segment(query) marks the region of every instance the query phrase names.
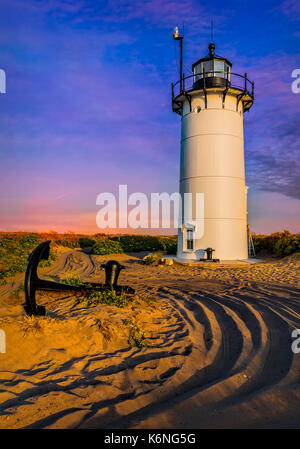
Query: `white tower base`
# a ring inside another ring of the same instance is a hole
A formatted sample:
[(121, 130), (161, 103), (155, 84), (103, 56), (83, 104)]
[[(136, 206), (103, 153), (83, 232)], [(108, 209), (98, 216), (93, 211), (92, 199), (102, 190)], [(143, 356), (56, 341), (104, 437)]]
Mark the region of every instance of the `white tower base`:
[[(243, 103), (238, 100), (239, 90), (230, 88), (226, 95), (225, 101), (223, 101), (223, 89), (209, 89), (206, 93), (206, 100), (203, 90), (190, 92), (190, 98), (183, 101), (182, 116), (182, 126), (180, 176), (180, 193), (184, 199), (184, 193), (193, 193), (193, 208), (188, 220), (184, 216), (184, 211), (187, 206), (183, 204), (182, 228), (178, 231), (178, 258), (182, 260), (198, 260), (204, 257), (203, 249), (214, 248), (213, 258), (224, 260), (241, 260), (248, 259), (246, 194), (244, 158), (243, 119)], [(196, 193), (204, 193), (204, 217), (196, 216)]]

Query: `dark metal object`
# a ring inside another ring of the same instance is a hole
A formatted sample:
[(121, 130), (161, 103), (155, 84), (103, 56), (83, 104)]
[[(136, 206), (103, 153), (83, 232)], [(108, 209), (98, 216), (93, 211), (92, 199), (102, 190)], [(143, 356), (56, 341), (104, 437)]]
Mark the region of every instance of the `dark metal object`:
[(208, 257), (204, 259), (200, 259), (200, 261), (205, 262), (217, 262), (221, 261), (218, 259), (214, 259), (212, 258), (212, 254), (215, 250), (211, 248), (208, 248), (204, 250), (206, 252), (207, 256)]
[[(215, 55), (215, 45), (212, 41), (209, 45), (209, 56), (200, 59), (192, 65), (193, 74), (186, 77), (182, 73), (182, 38), (178, 35), (175, 39), (180, 41), (181, 54), (180, 69), (180, 79), (174, 84), (172, 83), (172, 110), (181, 116), (185, 99), (188, 99), (191, 113), (191, 93), (194, 91), (203, 90), (205, 101), (205, 108), (207, 108), (207, 93), (208, 89), (222, 89), (223, 99), (222, 106), (225, 107), (225, 99), (229, 90), (235, 91), (237, 95), (237, 111), (240, 102), (242, 102), (244, 112), (248, 111), (251, 107), (254, 101), (254, 83), (247, 78), (247, 72), (244, 76), (236, 73), (231, 73), (232, 63), (225, 58)], [(204, 64), (210, 61), (210, 70), (206, 71)], [(217, 70), (220, 66), (221, 61), (226, 71)], [(195, 68), (198, 66), (202, 67), (200, 72), (195, 73)]]
[(207, 109), (207, 94), (206, 83), (206, 79), (205, 68), (203, 71), (203, 88), (205, 99), (205, 109)]
[(25, 291), (26, 305), (24, 306), (25, 312), (29, 315), (45, 315), (46, 311), (45, 307), (41, 306), (37, 306), (35, 296), (36, 291), (39, 287), (39, 282), (40, 280), (37, 275), (37, 267), (41, 259), (42, 260), (47, 260), (49, 256), (50, 249), (49, 242), (44, 242), (37, 247), (28, 257), (28, 263), (25, 275), (25, 283), (24, 281)]
[(123, 268), (124, 270), (126, 268), (118, 262), (114, 260), (111, 260), (100, 266), (105, 269), (105, 283), (108, 287), (113, 288), (117, 286), (117, 283), (120, 272)]
[[(189, 101), (190, 93), (194, 91), (203, 90), (205, 101), (205, 108), (207, 108), (207, 89), (222, 89), (223, 97), (223, 107), (224, 109), (225, 99), (229, 89), (237, 91), (237, 111), (240, 100), (242, 102), (244, 111), (248, 111), (254, 102), (254, 83), (248, 80), (246, 72), (244, 76), (236, 73), (231, 73), (232, 63), (225, 58), (215, 55), (215, 45), (212, 41), (209, 45), (209, 56), (200, 59), (192, 65), (193, 74), (186, 77), (182, 73), (182, 38), (178, 34), (177, 40), (180, 40), (181, 55), (180, 68), (180, 80), (174, 84), (172, 82), (172, 107), (173, 111), (181, 115), (184, 102), (186, 97)], [(205, 70), (205, 64), (209, 62), (209, 71)], [(224, 70), (220, 70), (220, 62), (223, 63)], [(201, 73), (196, 70), (194, 69), (201, 66)]]
[(179, 41), (180, 47), (180, 75), (181, 85), (181, 89), (182, 91), (183, 74), (182, 75), (183, 67), (183, 37), (180, 37)]
[[(223, 98), (224, 100), (229, 88), (239, 93), (237, 100), (238, 102), (242, 101), (244, 111), (248, 111), (254, 102), (254, 82), (252, 82), (247, 78), (246, 74), (244, 75), (227, 71), (213, 71), (205, 72), (204, 70), (202, 78), (194, 82), (194, 80), (197, 75), (193, 74), (185, 77), (180, 81), (180, 80), (175, 83), (172, 83), (172, 108), (174, 112), (181, 114), (183, 105), (186, 97), (196, 90), (203, 90), (207, 104), (207, 89), (216, 88), (224, 89), (220, 92), (226, 95)], [(181, 86), (184, 85), (184, 91)]]
[(215, 250), (211, 248), (208, 248), (205, 250), (207, 254), (207, 260), (212, 260), (212, 254)]
[(222, 88), (226, 87), (227, 83), (227, 82), (226, 78), (219, 76), (213, 76), (209, 77), (205, 77), (200, 79), (193, 83), (193, 89), (195, 90), (199, 90), (203, 89), (205, 84), (206, 89), (207, 88)]
[(176, 40), (179, 40), (180, 52), (180, 91), (181, 91), (185, 90), (183, 88), (183, 68), (183, 36), (177, 35), (179, 36), (173, 38)]
[[(229, 78), (229, 69), (227, 66), (226, 86), (226, 87), (223, 92), (222, 105), (223, 110), (225, 107), (225, 99), (230, 85)], [(246, 82), (245, 83), (246, 85)]]
[(222, 61), (224, 62), (231, 67), (232, 67), (232, 63), (227, 59), (223, 57), (216, 55), (214, 49), (215, 51), (215, 44), (212, 42), (211, 42), (208, 47), (209, 51), (209, 55), (206, 57), (201, 58), (198, 60), (193, 64), (192, 65), (192, 70), (194, 73), (194, 67), (198, 65), (203, 62), (212, 61), (213, 67), (213, 71), (214, 69), (214, 62), (217, 61)]
[(212, 42), (211, 42), (208, 47), (209, 49), (209, 54), (210, 58), (213, 58), (215, 53), (214, 51), (215, 49), (215, 44)]
[[(25, 293), (26, 303), (24, 307), (25, 312), (29, 315), (45, 315), (46, 311), (45, 306), (37, 306), (35, 295), (37, 290), (46, 291), (75, 291), (79, 292), (86, 291), (101, 291), (113, 288), (117, 294), (124, 292), (128, 294), (134, 294), (135, 290), (128, 286), (121, 286), (117, 285), (118, 276), (121, 269), (126, 268), (115, 261), (109, 261), (104, 265), (101, 266), (105, 268), (106, 274), (106, 280), (105, 284), (89, 282), (89, 285), (74, 285), (64, 284), (39, 278), (37, 274), (37, 268), (40, 260), (46, 260), (49, 258), (50, 250), (50, 239), (38, 245), (30, 255), (28, 259), (28, 263), (25, 275)], [(117, 268), (113, 268), (117, 263)]]

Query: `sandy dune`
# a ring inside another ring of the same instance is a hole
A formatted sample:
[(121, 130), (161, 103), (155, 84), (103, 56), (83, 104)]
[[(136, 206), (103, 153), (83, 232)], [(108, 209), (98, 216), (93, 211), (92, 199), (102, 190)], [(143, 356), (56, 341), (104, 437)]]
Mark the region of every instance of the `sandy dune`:
[[(73, 295), (40, 293), (37, 302), (47, 307), (47, 317), (31, 319), (26, 317), (21, 306), (24, 297), (11, 295), (23, 279), (19, 277), (0, 289), (0, 328), (5, 330), (7, 337), (7, 353), (0, 355), (0, 428), (153, 428), (300, 427), (300, 355), (291, 351), (291, 330), (300, 327), (299, 255), (252, 265), (189, 267), (180, 265), (151, 267), (143, 265), (139, 256), (113, 256), (128, 268), (121, 273), (121, 283), (134, 286), (140, 296), (127, 307), (119, 309), (113, 306), (77, 304)], [(57, 280), (76, 272), (85, 280), (103, 281), (105, 275), (99, 265), (111, 257), (91, 256), (79, 250), (64, 252), (53, 267), (42, 270), (43, 274)], [(124, 322), (125, 318), (137, 324), (147, 337), (148, 347), (138, 348), (128, 344), (129, 327)]]

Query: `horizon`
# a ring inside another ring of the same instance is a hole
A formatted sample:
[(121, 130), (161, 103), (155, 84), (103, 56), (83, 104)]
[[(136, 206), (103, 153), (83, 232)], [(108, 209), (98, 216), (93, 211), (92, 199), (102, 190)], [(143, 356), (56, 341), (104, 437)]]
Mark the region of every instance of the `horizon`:
[[(175, 237), (177, 238), (177, 233), (173, 234), (154, 234), (121, 232), (111, 233), (100, 232), (92, 233), (84, 233), (71, 231), (71, 230), (63, 232), (58, 232), (54, 230), (44, 231), (38, 231), (34, 230), (28, 231), (20, 230), (18, 231), (0, 231), (0, 234), (36, 234), (47, 235), (72, 236), (70, 235), (79, 236), (111, 236), (115, 237), (120, 236), (136, 236), (145, 237), (149, 236), (154, 237), (170, 238)], [(252, 232), (252, 236), (265, 236), (265, 237), (276, 234), (288, 233), (294, 235), (300, 234), (300, 232), (292, 232), (287, 229), (282, 231), (278, 231), (267, 234), (258, 233)]]

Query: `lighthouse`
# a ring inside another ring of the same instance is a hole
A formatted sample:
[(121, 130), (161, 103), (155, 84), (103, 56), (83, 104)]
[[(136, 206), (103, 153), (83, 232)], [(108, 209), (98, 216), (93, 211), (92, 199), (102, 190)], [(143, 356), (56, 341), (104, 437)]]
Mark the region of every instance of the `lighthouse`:
[[(207, 255), (213, 251), (213, 258), (224, 260), (243, 260), (248, 258), (247, 222), (247, 189), (245, 182), (243, 119), (244, 113), (250, 109), (254, 101), (254, 83), (248, 80), (247, 74), (238, 74), (233, 72), (231, 62), (225, 58), (215, 54), (215, 45), (211, 42), (208, 47), (209, 52), (207, 56), (200, 59), (192, 65), (192, 74), (187, 76), (182, 73), (182, 50), (183, 38), (175, 27), (173, 37), (180, 42), (180, 78), (176, 83), (172, 83), (172, 110), (181, 116), (181, 142), (179, 191), (182, 199), (178, 232), (178, 243), (177, 258), (183, 260), (199, 260), (203, 258), (206, 250)], [(202, 207), (197, 211), (196, 197), (201, 195)]]

